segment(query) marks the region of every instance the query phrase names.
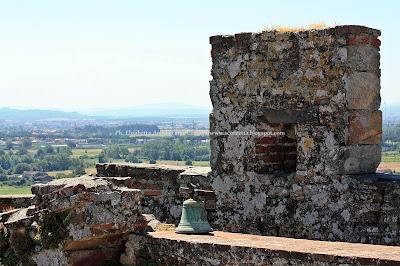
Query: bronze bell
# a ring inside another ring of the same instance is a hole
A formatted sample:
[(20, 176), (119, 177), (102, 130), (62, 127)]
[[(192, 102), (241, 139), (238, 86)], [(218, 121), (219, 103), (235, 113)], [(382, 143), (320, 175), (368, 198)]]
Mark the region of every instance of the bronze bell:
[(207, 219), (207, 215), (204, 202), (192, 199), (194, 194), (194, 190), (193, 186), (189, 186), (191, 198), (183, 202), (183, 207), (180, 222), (178, 226), (175, 230), (176, 233), (185, 234), (205, 234), (209, 233), (213, 231)]

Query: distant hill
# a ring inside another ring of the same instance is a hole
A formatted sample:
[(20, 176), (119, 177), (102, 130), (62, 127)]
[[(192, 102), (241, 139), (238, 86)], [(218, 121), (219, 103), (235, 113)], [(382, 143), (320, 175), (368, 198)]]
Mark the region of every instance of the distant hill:
[(30, 121), (45, 120), (64, 120), (68, 119), (72, 120), (79, 119), (135, 119), (142, 118), (145, 120), (152, 118), (172, 120), (177, 119), (208, 119), (208, 116), (211, 111), (211, 108), (177, 104), (158, 104), (156, 105), (149, 105), (124, 108), (113, 108), (95, 109), (76, 112), (70, 112), (55, 110), (29, 109), (5, 108), (0, 108), (0, 120)]
[[(15, 120), (30, 121), (39, 120), (90, 119), (135, 119), (142, 118), (143, 120), (147, 120), (151, 118), (157, 118), (163, 120), (200, 119), (208, 119), (208, 116), (211, 111), (211, 107), (202, 107), (172, 103), (170, 104), (159, 104), (119, 108), (104, 108), (83, 110), (79, 112), (70, 112), (55, 110), (29, 109), (5, 108), (0, 108), (0, 120)], [(383, 113), (383, 118), (384, 122), (400, 123), (400, 104), (382, 104), (381, 109)]]
[(381, 108), (383, 121), (385, 123), (400, 123), (400, 104), (382, 104), (380, 110)]
[(93, 116), (101, 117), (124, 118), (149, 117), (158, 117), (181, 118), (209, 117), (208, 116), (211, 111), (211, 107), (201, 107), (188, 105), (176, 104), (172, 103), (170, 104), (164, 104), (146, 105), (134, 107), (122, 108), (95, 109), (92, 110), (82, 111), (83, 114)]
[(69, 112), (50, 110), (28, 109), (1, 108), (0, 109), (0, 120), (28, 120), (32, 121), (33, 120), (51, 120), (74, 119), (81, 119), (87, 117), (83, 115), (76, 112)]

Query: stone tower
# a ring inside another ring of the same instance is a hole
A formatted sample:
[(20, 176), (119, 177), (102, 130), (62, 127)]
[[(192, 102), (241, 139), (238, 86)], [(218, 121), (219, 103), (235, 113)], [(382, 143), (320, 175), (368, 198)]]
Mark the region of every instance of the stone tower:
[[(294, 32), (264, 31), (260, 33), (243, 33), (226, 36), (213, 36), (209, 39), (212, 46), (212, 79), (210, 83), (210, 94), (214, 110), (210, 116), (212, 185), (217, 194), (218, 208), (216, 223), (231, 231), (248, 231), (289, 236), (333, 240), (360, 241), (367, 231), (363, 226), (355, 228), (354, 218), (357, 208), (368, 202), (359, 202), (352, 190), (361, 185), (359, 180), (376, 171), (381, 159), (381, 144), (382, 121), (380, 108), (380, 70), (379, 41), (380, 31), (362, 26), (339, 26), (332, 28)], [(360, 226), (364, 221), (355, 219)]]

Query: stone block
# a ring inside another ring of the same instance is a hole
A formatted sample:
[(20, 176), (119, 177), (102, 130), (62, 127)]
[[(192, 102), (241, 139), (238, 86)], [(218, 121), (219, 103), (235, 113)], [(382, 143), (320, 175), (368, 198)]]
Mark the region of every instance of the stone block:
[(378, 37), (381, 35), (381, 31), (376, 29), (370, 28), (364, 26), (354, 25), (339, 25), (334, 28), (330, 29), (334, 32), (339, 35), (356, 34), (367, 34), (377, 38)]
[(379, 47), (381, 43), (379, 39), (373, 36), (368, 35), (364, 34), (365, 35), (351, 35), (347, 37), (346, 41), (346, 45), (371, 45), (378, 48)]
[(376, 172), (376, 170), (381, 160), (381, 145), (354, 145), (352, 146), (348, 146), (343, 148), (341, 156), (341, 160), (339, 163), (339, 174), (355, 174), (372, 173)]
[(345, 64), (346, 66), (355, 71), (379, 72), (380, 58), (379, 49), (373, 46), (367, 45), (360, 46), (347, 46), (347, 60)]
[(363, 72), (354, 72), (345, 76), (343, 79), (345, 83), (346, 100), (347, 104), (347, 108), (351, 110), (359, 109), (374, 110), (378, 110), (380, 106), (380, 78), (377, 73)]
[(348, 144), (352, 145), (357, 144), (380, 144), (382, 136), (382, 114), (380, 110), (373, 112), (352, 112), (349, 116), (349, 129)]

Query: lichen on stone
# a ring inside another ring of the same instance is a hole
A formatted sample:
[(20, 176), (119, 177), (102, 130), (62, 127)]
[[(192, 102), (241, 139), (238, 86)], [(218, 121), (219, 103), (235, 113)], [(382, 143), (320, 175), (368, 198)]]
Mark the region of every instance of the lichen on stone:
[(68, 217), (69, 211), (65, 211), (60, 213), (50, 212), (43, 214), (40, 230), (41, 241), (44, 248), (47, 249), (58, 248), (59, 244), (65, 239), (68, 234), (68, 228), (67, 230), (68, 222)]

